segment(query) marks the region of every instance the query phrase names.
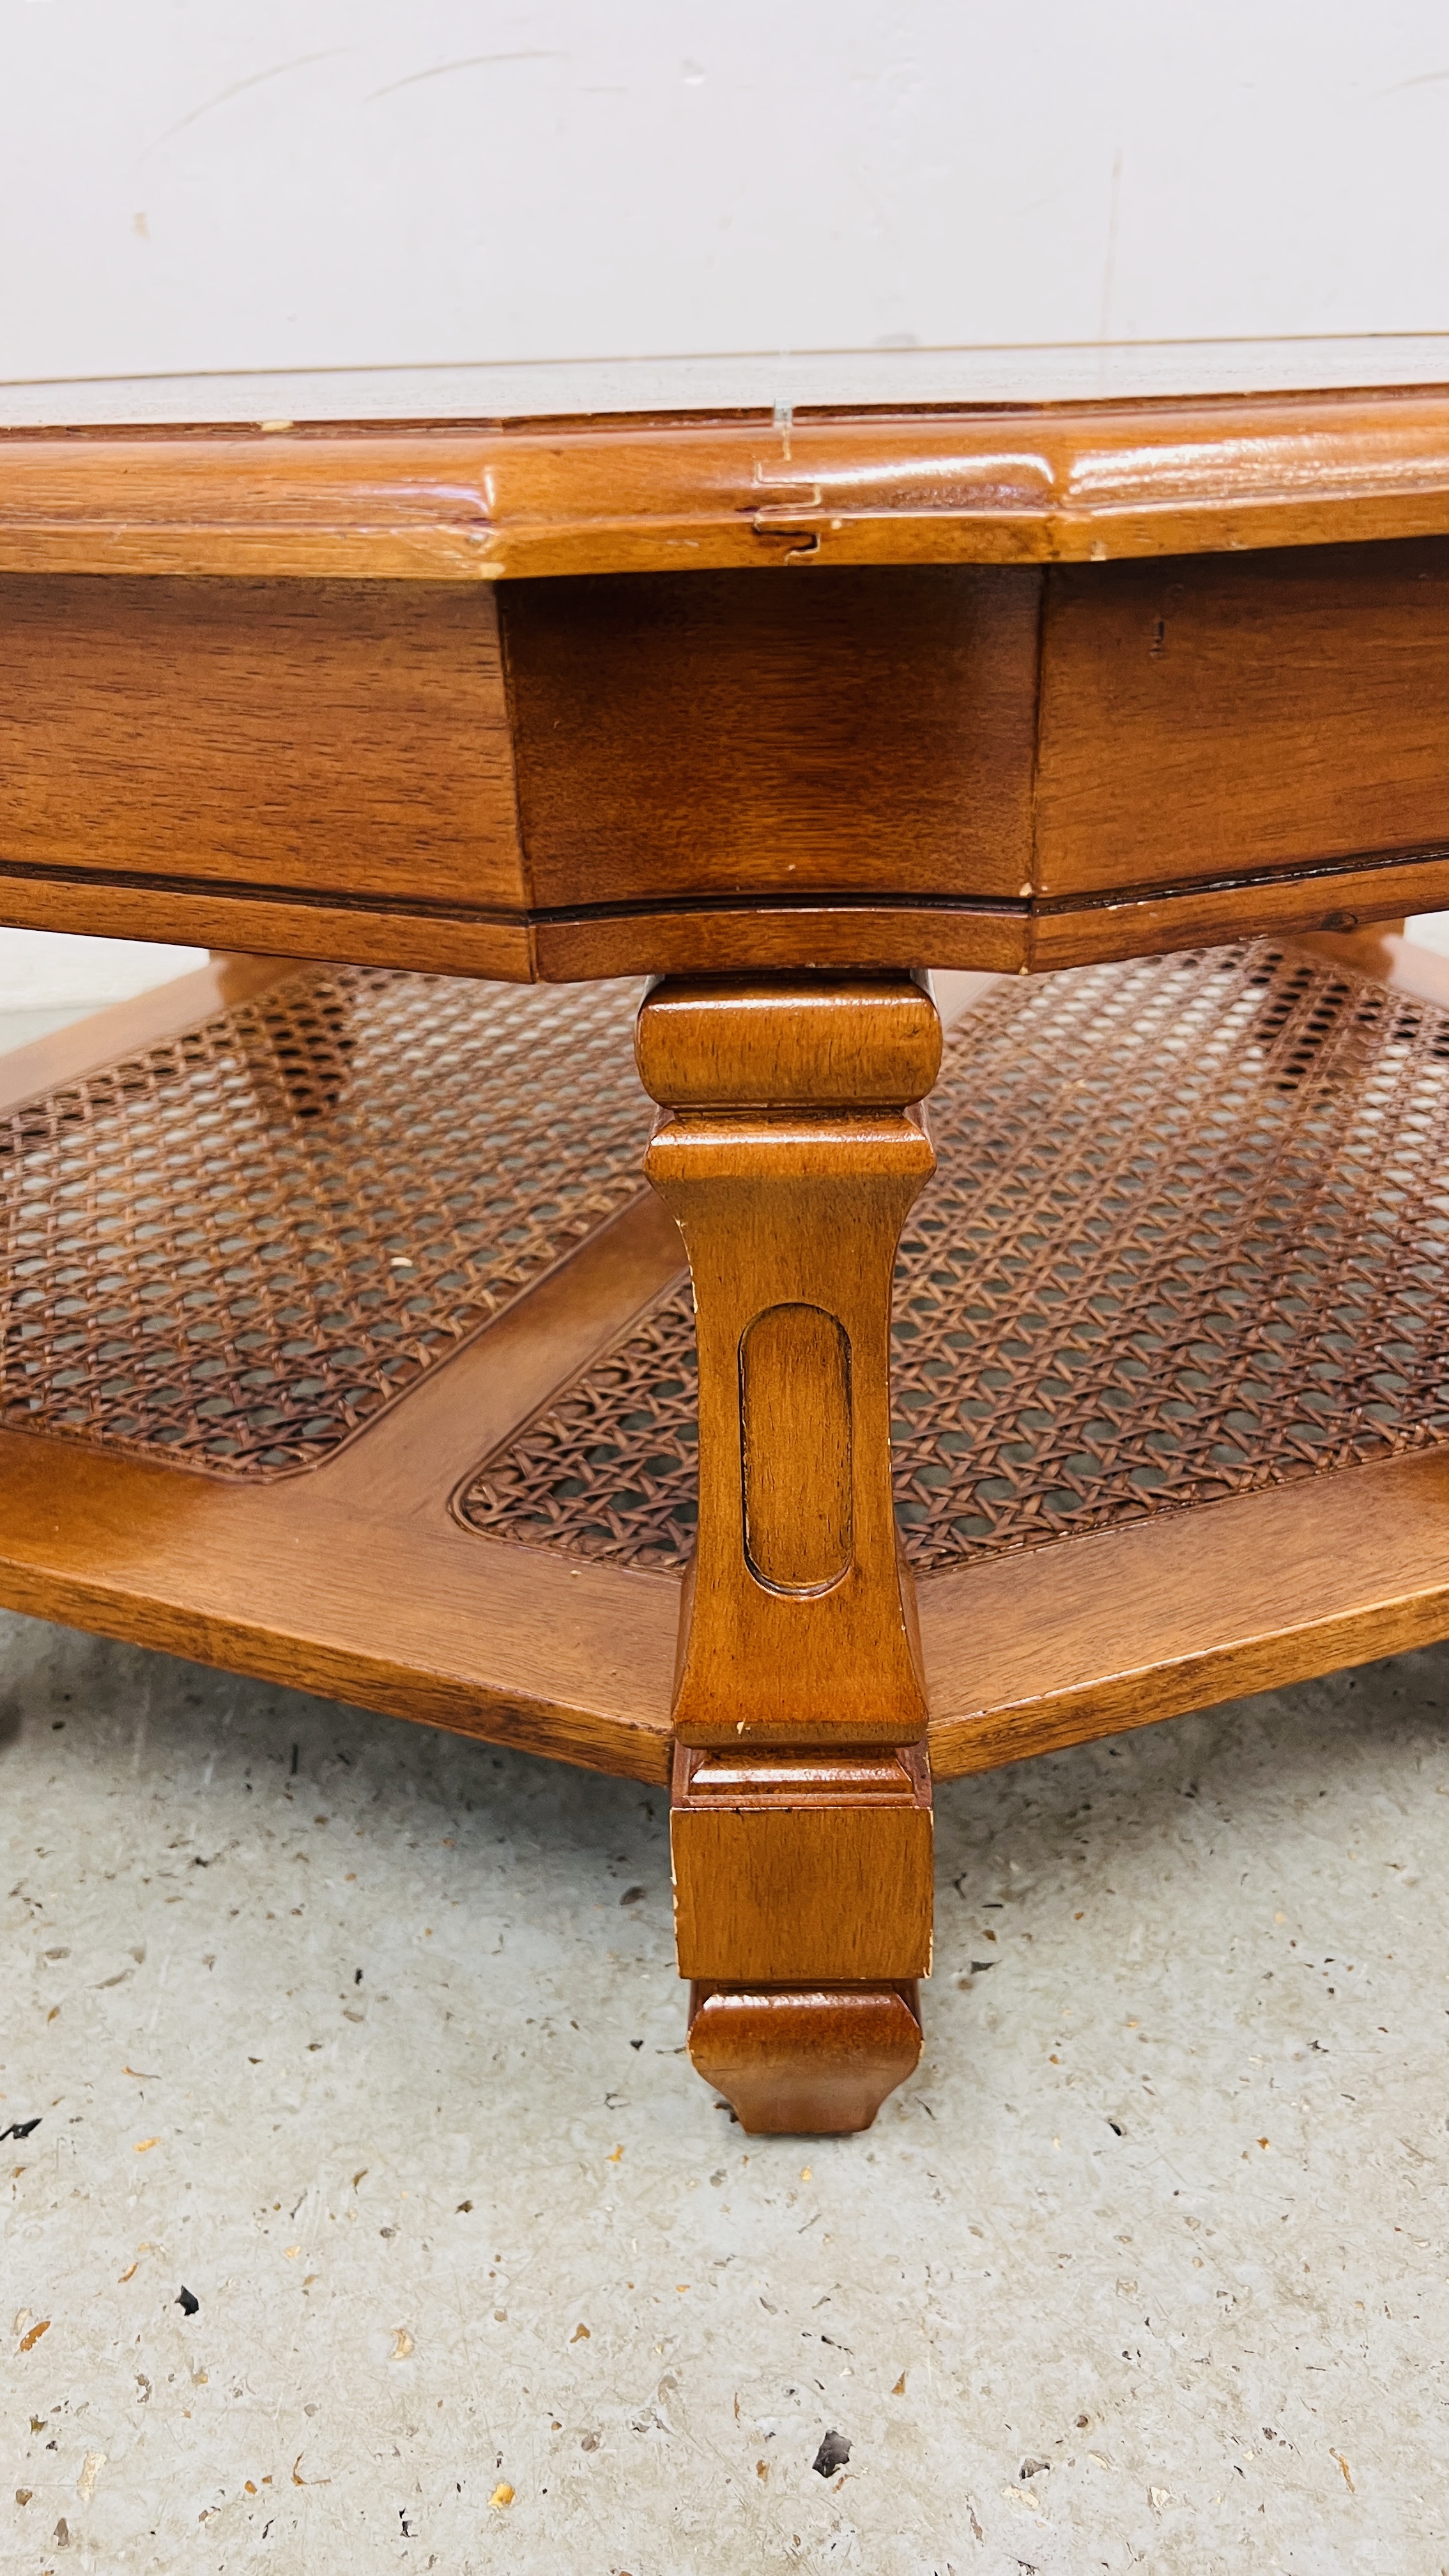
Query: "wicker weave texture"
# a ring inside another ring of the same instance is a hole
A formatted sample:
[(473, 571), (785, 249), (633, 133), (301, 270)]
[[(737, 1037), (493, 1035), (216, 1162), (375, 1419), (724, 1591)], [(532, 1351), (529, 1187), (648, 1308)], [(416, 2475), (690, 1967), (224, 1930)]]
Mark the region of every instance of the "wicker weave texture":
[(315, 1466), (643, 1188), (639, 1168), (652, 1110), (635, 1077), (630, 1037), (638, 984), (525, 989), (357, 969), (307, 969), (262, 996), (0, 1120), (0, 1422), (251, 1481)]
[[(897, 1263), (893, 1350), (894, 1484), (909, 1557), (923, 1573), (1449, 1441), (1449, 1015), (1295, 951), (1257, 943), (1002, 984), (953, 1033), (930, 1112), (940, 1169), (913, 1212)], [(690, 1297), (678, 1287), (473, 1479), (457, 1508), (478, 1531), (639, 1567), (677, 1569), (688, 1555), (696, 1505), (695, 1364)]]

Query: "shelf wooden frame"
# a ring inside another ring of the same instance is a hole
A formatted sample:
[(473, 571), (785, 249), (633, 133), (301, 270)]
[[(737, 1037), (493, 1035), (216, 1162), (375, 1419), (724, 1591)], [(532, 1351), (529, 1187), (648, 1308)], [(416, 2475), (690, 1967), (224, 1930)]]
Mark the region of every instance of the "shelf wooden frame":
[[(681, 1273), (681, 1248), (673, 1222), (643, 1186), (638, 1201), (320, 1468), (251, 1488), (20, 1431), (0, 1431), (0, 1599), (9, 1607), (661, 1786), (669, 1780), (680, 1581), (490, 1540), (462, 1527), (449, 1506), (461, 1482)], [(1449, 1635), (1449, 1453), (1435, 1451), (1355, 1468), (917, 1581), (932, 1775), (940, 1782)], [(0, 1110), (176, 1032), (292, 971), (285, 961), (225, 960), (0, 1061)], [(1336, 942), (1336, 951), (1405, 992), (1449, 1004), (1449, 963), (1390, 937)], [(944, 1009), (969, 1008), (979, 981), (941, 979)]]

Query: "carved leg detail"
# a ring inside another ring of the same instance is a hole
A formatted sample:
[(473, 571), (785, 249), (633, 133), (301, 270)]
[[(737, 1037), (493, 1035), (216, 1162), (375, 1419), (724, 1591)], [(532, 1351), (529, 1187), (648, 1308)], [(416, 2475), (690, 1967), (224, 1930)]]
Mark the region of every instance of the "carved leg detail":
[(694, 1281), (699, 1353), (700, 1523), (683, 1609), (676, 1693), (672, 1838), (680, 1973), (693, 1981), (690, 2056), (753, 2131), (863, 2128), (920, 2054), (914, 1980), (930, 1971), (931, 1817), (923, 1690), (910, 1582), (900, 1560), (889, 1476), (890, 1285), (900, 1224), (934, 1162), (917, 1104), (936, 1078), (941, 1030), (927, 990), (910, 976), (660, 983), (640, 1011), (638, 1050), (643, 1081), (664, 1110), (648, 1152), (647, 1172), (682, 1227)]

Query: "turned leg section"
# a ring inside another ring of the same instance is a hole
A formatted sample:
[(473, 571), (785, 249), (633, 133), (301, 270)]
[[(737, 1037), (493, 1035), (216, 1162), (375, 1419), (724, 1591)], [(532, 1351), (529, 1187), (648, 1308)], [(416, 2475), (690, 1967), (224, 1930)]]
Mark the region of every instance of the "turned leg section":
[(900, 1225), (934, 1163), (919, 1107), (939, 1068), (940, 1026), (926, 987), (911, 976), (662, 982), (646, 998), (637, 1033), (641, 1075), (661, 1109), (646, 1169), (681, 1226), (693, 1273), (699, 1354), (700, 1519), (696, 1554), (684, 1598), (674, 1712), (673, 1860), (680, 1973), (692, 1981), (690, 2056), (752, 2131), (862, 2129), (920, 2055), (916, 1980), (930, 1968), (932, 1860), (924, 1695), (910, 1581), (900, 1558), (889, 1475), (890, 1286)]

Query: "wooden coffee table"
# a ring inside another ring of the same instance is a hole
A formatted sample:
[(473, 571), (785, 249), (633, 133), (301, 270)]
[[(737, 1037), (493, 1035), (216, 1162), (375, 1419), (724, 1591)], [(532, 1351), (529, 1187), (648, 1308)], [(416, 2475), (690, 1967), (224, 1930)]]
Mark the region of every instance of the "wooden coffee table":
[(694, 2062), (752, 2129), (855, 2130), (916, 2062), (931, 1933), (931, 1783), (1449, 1634), (1449, 971), (1376, 926), (1449, 904), (1449, 393), (1407, 391), (1014, 410), (8, 433), (0, 441), (0, 916), (10, 923), (206, 945), (211, 966), (0, 1064), (6, 1137), (0, 1597), (12, 1607), (671, 1788), (676, 1919)]

